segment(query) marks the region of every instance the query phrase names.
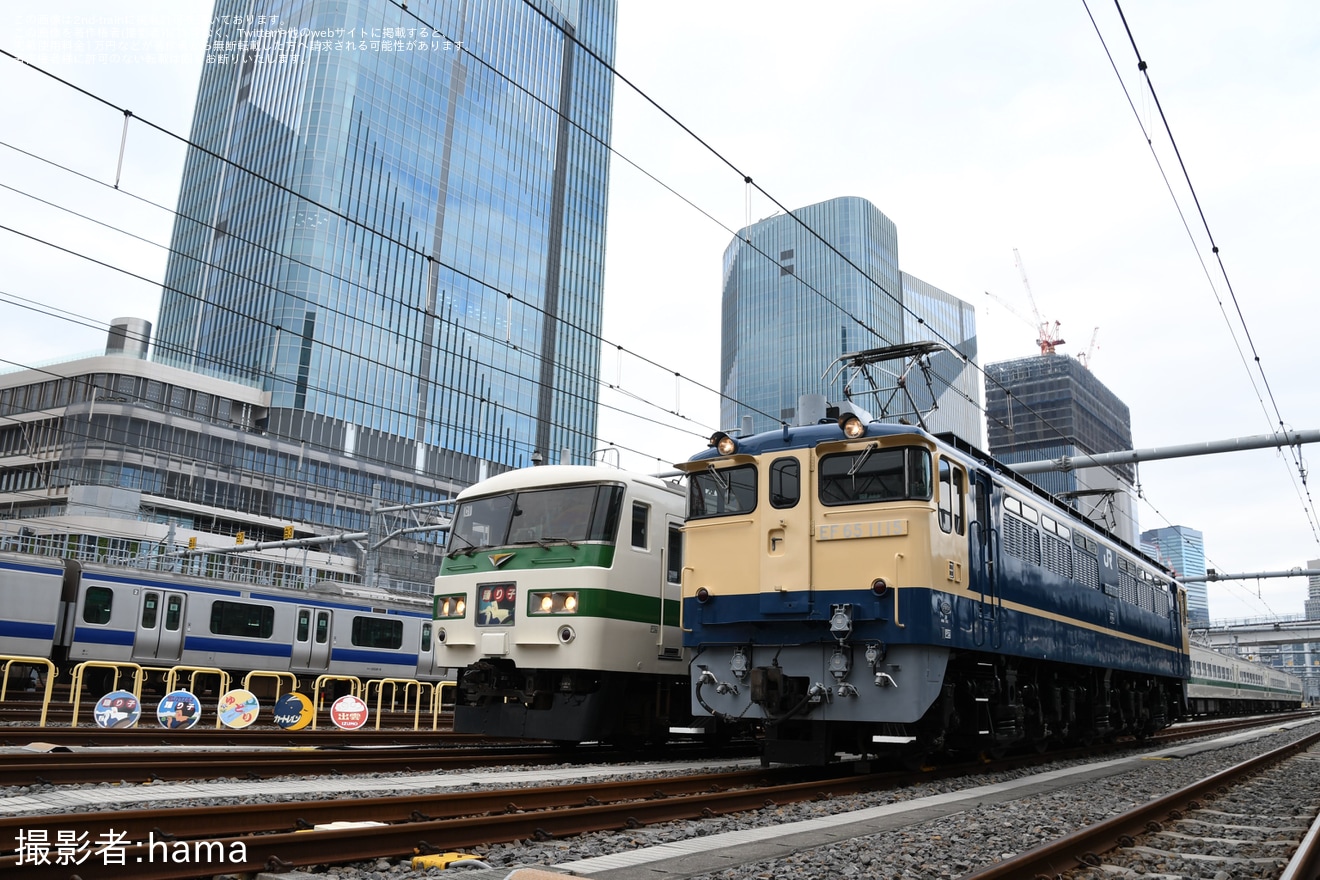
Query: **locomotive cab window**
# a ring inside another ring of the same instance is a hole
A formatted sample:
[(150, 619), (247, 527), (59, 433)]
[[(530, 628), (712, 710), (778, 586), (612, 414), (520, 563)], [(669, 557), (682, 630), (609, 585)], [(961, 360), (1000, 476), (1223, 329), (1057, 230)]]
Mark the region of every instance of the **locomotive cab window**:
[(859, 450), (824, 456), (819, 465), (819, 495), (821, 503), (832, 506), (852, 504), (912, 500), (930, 501), (932, 496), (931, 456), (928, 450), (917, 447), (879, 448), (878, 444), (873, 443)]
[(689, 476), (688, 508), (688, 518), (693, 519), (747, 514), (755, 510), (758, 490), (756, 466), (748, 464), (724, 468), (709, 467), (704, 471), (695, 472)]
[(795, 507), (800, 498), (800, 465), (796, 458), (782, 458), (774, 461), (771, 465), (769, 473), (769, 495), (771, 506), (779, 510)]

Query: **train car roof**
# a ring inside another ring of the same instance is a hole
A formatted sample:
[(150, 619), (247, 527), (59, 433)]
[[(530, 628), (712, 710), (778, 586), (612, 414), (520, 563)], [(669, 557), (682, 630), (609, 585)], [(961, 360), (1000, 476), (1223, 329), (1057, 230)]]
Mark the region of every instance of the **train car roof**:
[[(734, 438), (738, 446), (737, 453), (755, 455), (784, 450), (812, 448), (824, 442), (839, 441), (842, 437), (841, 428), (832, 420), (824, 423), (802, 426), (784, 426), (783, 429)], [(865, 425), (865, 433), (856, 439), (901, 435), (910, 435), (931, 438), (930, 434), (914, 426), (872, 422)], [(690, 457), (688, 461), (693, 462), (724, 457), (712, 446)]]
[(465, 489), (457, 495), (457, 500), (520, 489), (556, 486), (610, 482), (627, 482), (644, 484), (663, 491), (674, 492), (683, 491), (677, 485), (654, 476), (603, 466), (565, 465), (542, 465), (508, 471), (485, 479)]

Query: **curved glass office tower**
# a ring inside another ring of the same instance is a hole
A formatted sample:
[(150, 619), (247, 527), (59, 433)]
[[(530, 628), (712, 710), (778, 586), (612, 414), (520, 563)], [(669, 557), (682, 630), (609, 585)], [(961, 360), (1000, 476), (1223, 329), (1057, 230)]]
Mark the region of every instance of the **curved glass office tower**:
[[(977, 357), (975, 311), (970, 305), (900, 270), (896, 225), (865, 198), (840, 197), (765, 219), (739, 231), (724, 253), (721, 364), (721, 427), (738, 429), (743, 415), (751, 415), (755, 431), (771, 430), (782, 422), (796, 424), (799, 396), (822, 393), (832, 403), (842, 403), (844, 379), (828, 369), (843, 354), (907, 342), (948, 340), (956, 351), (933, 355), (931, 391), (909, 384), (922, 409), (939, 404), (926, 422), (934, 432), (951, 431), (978, 446), (981, 439), (980, 386), (975, 369), (963, 360)], [(873, 398), (857, 397), (858, 403), (880, 415)], [(894, 378), (876, 370), (879, 385), (893, 387)]]
[(585, 462), (594, 443), (612, 77), (586, 50), (614, 62), (615, 0), (424, 0), (401, 6), (381, 0), (218, 0), (196, 108), (159, 320), (155, 360), (260, 385), (271, 395), (266, 430), (281, 437), (446, 480), (469, 484), (487, 470), (524, 465), (535, 449), (556, 461), (564, 448)]

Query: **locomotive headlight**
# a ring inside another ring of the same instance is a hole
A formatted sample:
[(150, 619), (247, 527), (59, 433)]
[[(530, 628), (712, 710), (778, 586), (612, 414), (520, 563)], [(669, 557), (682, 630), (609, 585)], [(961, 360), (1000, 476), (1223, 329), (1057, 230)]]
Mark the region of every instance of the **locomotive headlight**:
[(839, 424), (845, 436), (850, 439), (854, 439), (863, 436), (866, 430), (865, 424), (855, 414), (847, 413), (839, 417)]
[(465, 616), (466, 604), (466, 596), (460, 595), (437, 596), (435, 600), (434, 619), (460, 619)]
[(579, 597), (577, 591), (533, 591), (531, 595), (531, 610), (532, 615), (561, 614), (575, 614), (579, 606)]
[(708, 445), (715, 448), (722, 455), (730, 455), (737, 451), (737, 441), (725, 432), (717, 432), (709, 438)]

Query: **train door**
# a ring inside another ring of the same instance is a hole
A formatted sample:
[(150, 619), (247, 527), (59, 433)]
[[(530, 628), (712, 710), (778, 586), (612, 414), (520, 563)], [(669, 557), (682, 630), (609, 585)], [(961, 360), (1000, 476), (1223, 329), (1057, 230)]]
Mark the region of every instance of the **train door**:
[(998, 647), (1002, 635), (998, 624), (1002, 608), (1002, 598), (999, 593), (997, 566), (997, 549), (998, 537), (991, 507), (993, 483), (987, 473), (969, 472), (968, 476), (971, 499), (969, 514), (969, 546), (971, 575), (968, 585), (979, 597), (972, 625), (974, 643), (978, 646)]
[(417, 674), (418, 679), (430, 679), (442, 676), (445, 671), (444, 667), (438, 667), (435, 650), (436, 642), (434, 636), (434, 622), (424, 619), (420, 624), (419, 631)]
[(759, 518), (762, 533), (759, 537), (761, 611), (766, 613), (785, 612), (804, 612), (810, 609), (811, 558), (814, 542), (805, 538), (811, 534), (811, 500), (802, 496), (802, 478), (803, 462), (795, 456), (786, 455), (773, 460), (765, 472), (765, 500), (769, 506)]
[(138, 662), (156, 662), (167, 661), (176, 662), (181, 659), (184, 639), (184, 623), (186, 616), (187, 595), (183, 592), (159, 589), (142, 589), (133, 650), (133, 661)]
[(683, 563), (683, 537), (682, 530), (683, 518), (672, 514), (666, 514), (664, 523), (666, 532), (665, 542), (662, 549), (664, 565), (660, 588), (659, 633), (657, 637), (658, 659), (681, 660), (682, 633), (679, 625), (681, 582)]
[(329, 667), (333, 613), (332, 609), (298, 606), (295, 611), (295, 627), (291, 661), (291, 667), (301, 670), (325, 671)]

